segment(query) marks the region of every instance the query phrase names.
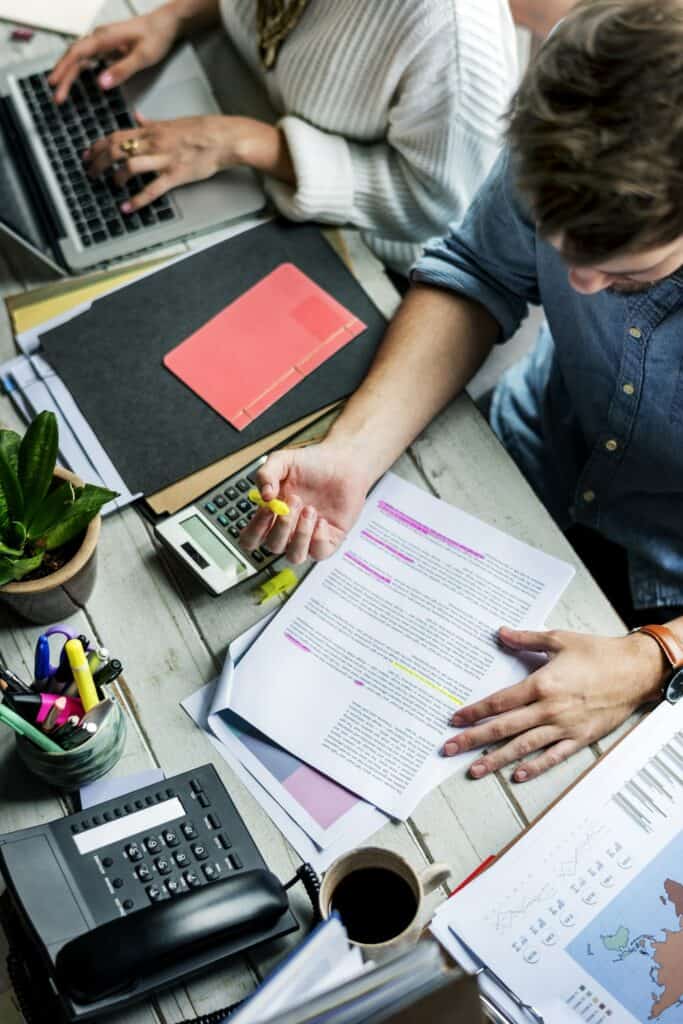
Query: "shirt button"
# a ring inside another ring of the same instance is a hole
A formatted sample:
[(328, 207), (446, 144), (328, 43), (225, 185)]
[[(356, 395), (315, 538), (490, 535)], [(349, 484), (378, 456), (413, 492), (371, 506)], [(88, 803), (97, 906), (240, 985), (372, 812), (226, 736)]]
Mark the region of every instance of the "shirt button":
[(633, 338), (637, 340), (641, 339), (642, 335), (642, 331), (637, 327), (633, 326), (629, 328), (629, 335)]
[(584, 502), (588, 503), (592, 503), (595, 499), (596, 496), (594, 491), (590, 490), (586, 490), (582, 496)]
[(622, 390), (626, 395), (631, 396), (635, 394), (635, 388), (633, 384), (629, 383), (625, 383)]
[(605, 447), (608, 451), (612, 452), (616, 451), (619, 445), (617, 439), (610, 439), (605, 442)]

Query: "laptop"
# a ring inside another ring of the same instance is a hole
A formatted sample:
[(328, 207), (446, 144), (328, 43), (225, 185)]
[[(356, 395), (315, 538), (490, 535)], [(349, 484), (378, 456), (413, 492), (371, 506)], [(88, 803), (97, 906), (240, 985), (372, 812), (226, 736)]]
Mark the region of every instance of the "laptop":
[(56, 107), (47, 79), (54, 61), (47, 58), (0, 69), (0, 240), (11, 238), (61, 275), (81, 271), (257, 214), (265, 205), (265, 196), (252, 172), (244, 168), (226, 170), (205, 181), (180, 187), (133, 215), (121, 215), (120, 207), (127, 197), (138, 191), (153, 175), (141, 176), (118, 189), (109, 176), (93, 181), (86, 175), (81, 156), (84, 149), (102, 135), (135, 127), (135, 110), (153, 119), (221, 113), (192, 45), (186, 44), (178, 48), (162, 65), (140, 74), (122, 87), (103, 93), (96, 84), (100, 68), (85, 68), (64, 105)]

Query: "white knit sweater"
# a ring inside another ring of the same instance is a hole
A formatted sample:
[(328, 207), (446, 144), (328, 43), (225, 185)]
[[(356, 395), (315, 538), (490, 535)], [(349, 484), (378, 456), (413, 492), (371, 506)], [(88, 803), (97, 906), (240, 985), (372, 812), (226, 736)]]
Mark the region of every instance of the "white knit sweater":
[(267, 188), (278, 209), (290, 219), (359, 226), (365, 241), (382, 261), (405, 274), (427, 239), (440, 233), (463, 213), (494, 160), (500, 141), (501, 117), (517, 81), (515, 33), (506, 0), (312, 0), (297, 26), (281, 47), (275, 69), (265, 72), (259, 60), (256, 25), (256, 0), (221, 0), (222, 17), (235, 47), (265, 87), (287, 139), (296, 172), (296, 189), (269, 178)]

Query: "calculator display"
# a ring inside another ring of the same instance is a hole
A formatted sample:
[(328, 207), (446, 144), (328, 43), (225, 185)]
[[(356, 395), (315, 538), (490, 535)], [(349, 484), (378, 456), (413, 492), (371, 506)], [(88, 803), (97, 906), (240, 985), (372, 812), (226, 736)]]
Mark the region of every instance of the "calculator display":
[(243, 571), (243, 567), (227, 547), (207, 526), (199, 515), (193, 515), (180, 523), (183, 529), (218, 567), (225, 571), (236, 568), (238, 573)]

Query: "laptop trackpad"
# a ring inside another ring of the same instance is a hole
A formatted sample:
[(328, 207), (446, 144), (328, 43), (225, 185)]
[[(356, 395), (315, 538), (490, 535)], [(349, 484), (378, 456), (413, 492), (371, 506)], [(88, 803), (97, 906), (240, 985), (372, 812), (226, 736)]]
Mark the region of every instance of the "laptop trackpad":
[(201, 115), (218, 111), (214, 98), (208, 86), (197, 76), (183, 81), (170, 83), (164, 86), (157, 85), (139, 99), (136, 105), (143, 115), (156, 120), (160, 120)]

